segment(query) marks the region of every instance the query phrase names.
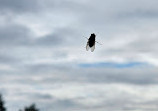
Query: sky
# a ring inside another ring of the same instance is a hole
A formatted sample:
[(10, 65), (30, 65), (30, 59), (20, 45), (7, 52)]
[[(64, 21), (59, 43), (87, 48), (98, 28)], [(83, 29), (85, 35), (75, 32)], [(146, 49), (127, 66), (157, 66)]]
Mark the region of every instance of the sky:
[[(150, 111), (157, 111), (158, 109), (158, 57), (158, 13), (157, 0), (73, 0), (0, 0), (0, 92), (3, 96), (5, 101), (5, 105), (9, 111), (16, 111), (35, 102), (40, 111)], [(85, 47), (88, 40), (84, 37), (89, 37), (91, 33), (96, 33), (96, 40), (103, 45), (96, 44), (95, 52), (86, 51)]]

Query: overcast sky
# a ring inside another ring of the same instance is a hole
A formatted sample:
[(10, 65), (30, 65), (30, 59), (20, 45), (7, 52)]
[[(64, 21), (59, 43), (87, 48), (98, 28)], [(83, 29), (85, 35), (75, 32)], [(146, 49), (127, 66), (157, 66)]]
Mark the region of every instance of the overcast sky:
[[(2, 93), (7, 104), (5, 104), (9, 111), (17, 111), (34, 102), (41, 111), (158, 111), (158, 51), (158, 13), (157, 0), (73, 0), (0, 0), (0, 93)], [(96, 44), (96, 48), (94, 52), (86, 51), (85, 47), (87, 40), (85, 37), (89, 37), (91, 33), (95, 33), (97, 35), (96, 40), (104, 45)]]

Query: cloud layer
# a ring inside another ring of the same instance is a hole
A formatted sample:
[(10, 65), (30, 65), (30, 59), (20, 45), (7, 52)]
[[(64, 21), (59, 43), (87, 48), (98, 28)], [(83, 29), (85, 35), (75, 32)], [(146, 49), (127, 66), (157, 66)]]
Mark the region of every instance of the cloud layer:
[[(157, 32), (158, 24), (157, 20), (158, 16), (158, 9), (157, 5), (158, 1), (154, 0), (150, 1), (136, 0), (110, 0), (112, 1), (104, 0), (91, 1), (89, 0), (63, 0), (35, 0), (31, 1), (25, 0), (0, 0), (0, 85), (0, 91), (4, 96), (4, 97), (8, 111), (16, 111), (31, 103), (35, 102), (41, 111), (64, 111), (117, 111), (125, 110), (129, 111), (150, 111), (148, 110), (156, 111), (158, 108), (157, 104), (158, 100), (157, 92), (158, 92), (157, 86), (158, 82), (157, 75), (158, 72), (157, 67), (158, 66), (157, 49), (158, 34)], [(92, 53), (85, 50), (86, 41), (85, 37), (89, 37), (90, 33), (96, 33), (98, 42), (102, 43), (103, 45), (96, 44), (96, 50)]]

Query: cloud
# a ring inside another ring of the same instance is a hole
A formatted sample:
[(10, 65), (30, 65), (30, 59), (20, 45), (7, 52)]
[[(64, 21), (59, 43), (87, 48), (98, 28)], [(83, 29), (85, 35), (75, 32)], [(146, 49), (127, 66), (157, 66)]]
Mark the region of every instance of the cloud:
[(9, 24), (11, 25), (7, 25), (6, 27), (1, 27), (0, 30), (1, 28), (0, 33), (0, 40), (2, 48), (4, 46), (11, 46), (9, 45), (14, 46), (19, 45), (23, 45), (27, 44), (30, 38), (29, 35), (29, 30), (27, 28), (14, 24), (16, 25)]
[(1, 54), (0, 57), (0, 62), (5, 64), (6, 63), (10, 64), (13, 63), (17, 62), (17, 59), (11, 56), (3, 54)]
[[(157, 104), (157, 88), (156, 86), (158, 82), (157, 77), (157, 40), (157, 10), (158, 12), (157, 1), (139, 1), (135, 0), (131, 1), (124, 0), (116, 1), (118, 0), (106, 1), (101, 0), (97, 1), (83, 0), (77, 1), (67, 0), (63, 1), (59, 0), (44, 0), (39, 1), (17, 0), (13, 1), (9, 0), (0, 1), (0, 57), (0, 85), (0, 91), (4, 94), (7, 106), (10, 111), (19, 109), (34, 102), (38, 104), (36, 105), (42, 110), (75, 111), (73, 110), (84, 111), (101, 111), (108, 110), (112, 111), (121, 110), (137, 110), (141, 111), (158, 109)], [(93, 53), (85, 51), (85, 47), (87, 40), (83, 37), (88, 37), (92, 32), (97, 34), (96, 40), (104, 45), (96, 44), (96, 48)]]
[(1, 6), (0, 4), (1, 10), (1, 12), (7, 12), (5, 11), (10, 12), (22, 13), (25, 12), (30, 12), (39, 10), (41, 8), (39, 2), (36, 0), (32, 1), (22, 0), (17, 0), (13, 2), (12, 0), (4, 0), (6, 1), (1, 0), (0, 2)]

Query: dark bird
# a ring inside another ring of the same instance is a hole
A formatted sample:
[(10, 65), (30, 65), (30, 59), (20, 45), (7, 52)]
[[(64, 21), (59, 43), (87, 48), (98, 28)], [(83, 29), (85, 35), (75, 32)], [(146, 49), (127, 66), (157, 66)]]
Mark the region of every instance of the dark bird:
[(96, 35), (93, 33), (92, 33), (88, 40), (86, 47), (87, 52), (89, 49), (90, 48), (91, 48), (91, 52), (93, 52), (95, 48), (95, 41), (96, 43), (95, 39)]

